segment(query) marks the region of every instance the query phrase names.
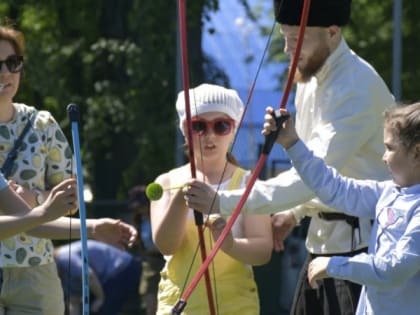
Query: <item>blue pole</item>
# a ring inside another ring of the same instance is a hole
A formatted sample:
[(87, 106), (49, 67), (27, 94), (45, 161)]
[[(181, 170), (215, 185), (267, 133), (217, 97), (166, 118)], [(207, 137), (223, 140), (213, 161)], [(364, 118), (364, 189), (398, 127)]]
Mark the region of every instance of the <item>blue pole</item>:
[(84, 191), (83, 184), (83, 177), (81, 161), (78, 127), (79, 115), (79, 110), (77, 105), (73, 104), (69, 104), (67, 108), (68, 113), (71, 124), (74, 154), (75, 154), (76, 166), (76, 175), (78, 191), (78, 200), (79, 212), (81, 227), (82, 258), (82, 315), (90, 315), (89, 298), (89, 275), (87, 243), (86, 213), (83, 192)]

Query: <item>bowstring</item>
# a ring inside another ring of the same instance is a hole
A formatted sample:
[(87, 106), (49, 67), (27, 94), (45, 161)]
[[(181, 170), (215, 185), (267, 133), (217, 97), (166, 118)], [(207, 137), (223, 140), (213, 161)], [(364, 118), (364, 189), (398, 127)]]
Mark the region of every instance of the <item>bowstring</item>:
[[(68, 256), (67, 263), (68, 267), (67, 278), (67, 291), (65, 299), (65, 305), (67, 305), (67, 308), (65, 308), (65, 315), (68, 315), (70, 311), (70, 300), (71, 284), (70, 286), (72, 273), (71, 262), (71, 253), (72, 233), (72, 215), (70, 215), (69, 218), (69, 224), (68, 245)], [(75, 176), (74, 166), (73, 159), (75, 157), (71, 156), (70, 167), (72, 176)]]
[[(242, 125), (247, 111), (250, 105), (253, 96), (257, 81), (259, 75), (261, 70), (267, 53), (270, 46), (272, 37), (276, 24), (275, 20), (274, 20), (264, 49), (258, 65), (257, 70), (249, 90), (244, 107), (244, 109), (237, 127), (236, 131), (229, 153), (232, 154), (235, 145), (239, 135), (239, 130)], [(210, 205), (209, 215), (212, 212), (216, 198), (216, 196), (220, 189), (223, 179), (225, 173), (228, 165), (228, 160), (226, 160), (223, 172), (220, 180), (215, 191), (216, 193)]]

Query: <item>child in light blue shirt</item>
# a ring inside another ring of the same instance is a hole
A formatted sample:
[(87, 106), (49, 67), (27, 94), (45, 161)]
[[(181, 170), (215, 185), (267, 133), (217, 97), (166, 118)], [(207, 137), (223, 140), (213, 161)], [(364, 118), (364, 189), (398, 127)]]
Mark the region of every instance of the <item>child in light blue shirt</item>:
[[(382, 159), (388, 167), (393, 179), (389, 181), (358, 180), (342, 176), (334, 169), (325, 165), (324, 161), (313, 154), (299, 138), (294, 127), (293, 119), (288, 119), (283, 125), (276, 142), (283, 145), (293, 162), (294, 166), (307, 186), (311, 188), (326, 205), (336, 209), (340, 209), (347, 214), (372, 219), (374, 223), (367, 254), (361, 254), (351, 257), (334, 256), (330, 257), (318, 257), (311, 262), (308, 271), (308, 277), (312, 286), (316, 287), (318, 279), (330, 277), (348, 280), (363, 285), (357, 310), (357, 314), (393, 315), (397, 314), (412, 315), (419, 314), (420, 304), (420, 136), (420, 102), (410, 105), (397, 107), (385, 112), (384, 136), (385, 152)], [(264, 136), (277, 129), (272, 113), (273, 108), (267, 108), (263, 132)], [(284, 109), (281, 114), (288, 114)]]

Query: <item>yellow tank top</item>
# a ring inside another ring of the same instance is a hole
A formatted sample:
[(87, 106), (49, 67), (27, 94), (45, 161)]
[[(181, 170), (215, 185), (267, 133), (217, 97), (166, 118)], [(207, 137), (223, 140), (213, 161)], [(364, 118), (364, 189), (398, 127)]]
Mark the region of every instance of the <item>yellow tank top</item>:
[[(232, 258), (219, 249), (208, 269), (211, 280), (215, 308), (218, 315), (259, 315), (259, 303), (258, 294), (252, 268), (239, 261)], [(201, 256), (198, 247), (198, 232), (193, 219), (187, 221), (185, 238), (179, 250), (173, 255), (169, 257), (161, 274), (158, 296), (158, 308), (157, 315), (170, 315), (173, 307), (180, 298), (183, 292), (184, 286), (188, 286), (201, 265)], [(189, 298), (182, 315), (203, 315), (210, 314), (209, 309), (204, 277), (203, 277)], [(246, 171), (238, 167), (229, 182), (228, 190), (239, 188)], [(184, 166), (170, 172), (171, 186), (177, 185), (177, 179), (182, 178), (181, 174), (186, 171)], [(210, 231), (206, 228), (203, 233), (208, 253), (214, 244)]]

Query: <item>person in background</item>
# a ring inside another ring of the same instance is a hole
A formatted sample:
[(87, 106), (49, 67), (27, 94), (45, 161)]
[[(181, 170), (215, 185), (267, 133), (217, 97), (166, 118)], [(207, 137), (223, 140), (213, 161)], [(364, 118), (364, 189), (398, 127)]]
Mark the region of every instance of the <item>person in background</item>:
[[(317, 287), (319, 279), (334, 278), (351, 281), (363, 285), (363, 287), (356, 314), (389, 315), (399, 314), (414, 315), (419, 313), (420, 267), (420, 103), (409, 104), (385, 111), (384, 138), (385, 152), (382, 158), (393, 178), (387, 181), (358, 180), (340, 175), (334, 168), (326, 166), (325, 162), (306, 147), (297, 135), (292, 118), (284, 123), (277, 140), (286, 149), (302, 179), (327, 206), (339, 209), (349, 215), (368, 218), (373, 221), (373, 229), (370, 237), (368, 253), (361, 253), (352, 257), (337, 255), (315, 258), (308, 266), (308, 280), (313, 287)], [(268, 108), (263, 132), (264, 136), (277, 129), (272, 114), (274, 109)]]
[[(383, 148), (382, 113), (386, 108), (394, 103), (394, 99), (384, 82), (373, 68), (350, 49), (342, 35), (342, 29), (350, 20), (351, 0), (311, 0), (308, 21), (298, 62), (295, 80), (297, 84), (295, 99), (296, 117), (296, 128), (300, 137), (316, 155), (322, 157), (328, 165), (335, 167), (341, 174), (361, 179), (370, 178), (378, 180), (389, 179), (389, 174), (381, 159)], [(361, 288), (359, 284), (339, 279), (323, 279), (317, 289), (312, 288), (307, 280), (307, 266), (314, 257), (335, 255), (352, 256), (366, 251), (371, 230), (371, 223), (369, 219), (350, 216), (339, 213), (339, 206), (333, 214), (330, 208), (321, 202), (303, 182), (295, 169), (292, 168), (271, 179), (257, 182), (243, 208), (243, 213), (276, 213), (272, 216), (274, 249), (278, 251), (283, 250), (283, 241), (297, 224), (306, 216), (311, 217), (306, 239), (308, 255), (297, 284), (291, 314), (296, 315), (322, 314), (327, 315), (354, 315)], [(210, 187), (197, 181), (186, 192), (189, 206), (204, 213), (231, 214), (245, 190), (219, 191), (215, 200)], [(303, 0), (274, 0), (275, 16), (285, 40), (285, 53), (292, 56), (296, 47), (303, 4)]]
[(142, 273), (140, 281), (139, 293), (141, 298), (141, 303), (146, 315), (155, 315), (157, 308), (157, 300), (158, 286), (160, 279), (160, 274), (165, 262), (162, 255), (153, 243), (150, 218), (150, 202), (145, 193), (146, 187), (143, 185), (136, 185), (129, 190), (128, 195), (128, 208), (133, 214), (133, 219), (134, 225), (138, 228), (139, 238), (137, 252), (140, 255), (142, 264)]
[[(11, 151), (27, 126), (27, 131), (23, 137), (17, 154), (10, 164), (8, 178), (10, 187), (23, 198), (26, 203), (32, 208), (44, 202), (53, 187), (73, 175), (71, 149), (60, 127), (52, 115), (47, 111), (38, 110), (33, 107), (13, 101), (19, 88), (24, 62), (24, 52), (25, 44), (24, 35), (10, 25), (0, 26), (0, 164), (3, 169)], [(0, 313), (18, 315), (58, 315), (64, 313), (64, 303), (63, 294), (54, 259), (52, 239), (80, 238), (80, 219), (63, 217), (36, 227), (25, 233), (18, 233), (0, 242), (0, 271), (2, 278), (0, 296)], [(120, 246), (133, 243), (137, 235), (135, 228), (118, 220), (103, 218), (86, 220), (88, 238), (93, 238)], [(2, 215), (15, 215), (14, 209), (2, 208)]]
[[(118, 315), (125, 302), (134, 294), (137, 294), (138, 287), (141, 274), (141, 267), (140, 262), (129, 253), (108, 244), (92, 240), (87, 240), (87, 249), (89, 281), (89, 287), (92, 298), (90, 304), (92, 314), (103, 315)], [(83, 262), (82, 255), (82, 245), (81, 241), (77, 241), (58, 247), (55, 251), (55, 258), (57, 265), (59, 274), (65, 294), (65, 301), (68, 301), (68, 307), (69, 315), (80, 315), (82, 310), (82, 266)]]
[[(185, 136), (191, 132), (194, 154), (197, 176), (215, 188), (228, 189), (243, 187), (248, 180), (249, 172), (239, 167), (229, 149), (235, 135), (243, 110), (243, 104), (236, 91), (212, 84), (202, 84), (189, 91), (193, 114), (191, 131), (187, 127), (184, 100), (184, 92), (179, 93), (176, 105), (179, 121), (179, 127)], [(259, 300), (256, 284), (253, 276), (252, 265), (262, 265), (270, 260), (272, 249), (272, 235), (269, 215), (239, 215), (231, 232), (225, 240), (209, 269), (209, 276), (212, 284), (215, 308), (216, 312), (221, 315), (242, 314), (259, 314)], [(198, 269), (201, 263), (200, 255), (196, 256), (198, 245), (198, 235), (194, 220), (193, 210), (185, 205), (184, 197), (181, 189), (164, 190), (162, 198), (151, 202), (151, 218), (153, 239), (157, 247), (164, 256), (166, 261), (159, 286), (157, 315), (169, 315), (181, 295), (181, 291), (188, 280)], [(183, 314), (194, 315), (209, 314), (209, 305), (204, 283), (202, 280), (191, 295)], [(186, 164), (158, 176), (156, 182), (165, 188), (182, 186), (191, 175), (190, 165)], [(226, 223), (225, 218), (217, 216), (204, 219), (209, 227), (203, 233), (207, 250), (211, 249)]]

